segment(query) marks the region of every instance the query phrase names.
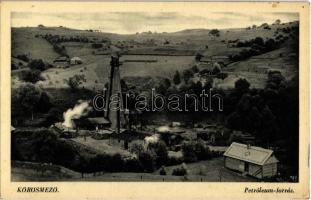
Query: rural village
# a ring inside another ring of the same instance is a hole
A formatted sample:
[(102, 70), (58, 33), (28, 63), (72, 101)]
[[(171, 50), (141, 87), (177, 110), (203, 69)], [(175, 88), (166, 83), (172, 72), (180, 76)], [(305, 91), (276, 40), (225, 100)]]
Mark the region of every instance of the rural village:
[[(160, 181), (237, 182), (298, 182), (298, 141), (299, 137), (298, 122), (298, 93), (299, 21), (284, 23), (276, 18), (274, 23), (251, 24), (247, 27), (223, 29), (189, 29), (176, 32), (138, 32), (134, 34), (120, 34), (108, 33), (97, 30), (80, 30), (63, 27), (49, 27), (41, 24), (36, 27), (12, 27), (11, 89), (11, 137), (12, 181)], [(187, 110), (170, 110), (166, 108), (160, 111), (147, 110), (154, 104), (158, 105), (164, 102), (150, 102), (152, 89), (159, 95), (166, 97), (173, 95), (181, 96), (180, 104)], [(222, 97), (210, 103), (207, 112), (201, 109), (202, 103), (193, 98), (185, 99), (184, 94), (200, 95), (202, 91), (211, 92), (208, 96), (217, 95)], [(137, 109), (137, 98), (126, 98), (128, 94), (148, 96), (144, 104), (145, 110)], [(99, 105), (108, 106), (113, 96), (118, 97), (115, 106), (123, 109), (111, 109), (105, 110), (95, 109)], [(98, 97), (95, 105), (94, 97)]]

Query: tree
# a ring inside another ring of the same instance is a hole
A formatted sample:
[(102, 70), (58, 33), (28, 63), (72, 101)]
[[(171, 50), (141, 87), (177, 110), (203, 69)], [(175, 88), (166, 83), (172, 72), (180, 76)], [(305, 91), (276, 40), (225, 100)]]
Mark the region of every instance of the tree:
[(209, 34), (213, 36), (219, 37), (220, 33), (221, 32), (217, 29), (214, 29), (210, 30)]
[(193, 72), (190, 70), (185, 70), (183, 73), (183, 77), (186, 84), (187, 84), (191, 77), (193, 77)]
[(179, 85), (181, 82), (179, 71), (176, 71), (174, 77), (173, 76), (173, 81), (175, 85)]
[(191, 68), (191, 69), (194, 73), (198, 73), (199, 71), (198, 67), (196, 65)]
[(277, 25), (281, 24), (281, 20), (279, 19), (278, 19), (273, 23), (276, 25)]
[(23, 71), (21, 72), (20, 77), (23, 81), (32, 83), (36, 83), (37, 81), (44, 80), (42, 76), (41, 75), (41, 71), (40, 71), (36, 69), (32, 70)]
[(161, 140), (155, 143), (149, 144), (148, 149), (149, 149), (154, 152), (155, 156), (156, 154), (156, 159), (155, 159), (157, 166), (161, 166), (166, 164), (168, 160), (168, 153), (166, 144)]
[(255, 44), (259, 45), (260, 46), (264, 46), (264, 42), (263, 38), (259, 37), (256, 37), (253, 42)]
[(135, 154), (138, 155), (145, 150), (144, 149), (144, 148), (142, 144), (137, 141), (134, 141), (131, 145), (129, 149), (130, 152)]
[(270, 38), (271, 39), (269, 39), (265, 42), (265, 46), (267, 51), (271, 51), (271, 50), (275, 49), (277, 44), (276, 44), (275, 40)]
[(195, 144), (194, 142), (190, 142), (188, 143), (183, 143), (182, 147), (182, 151), (185, 162), (196, 162), (197, 160), (197, 156), (195, 150)]
[(246, 79), (242, 78), (241, 78), (235, 82), (235, 89), (240, 92), (242, 92), (242, 93), (247, 91), (249, 89), (250, 85), (250, 84)]
[(166, 77), (163, 81), (163, 83), (167, 90), (171, 85), (171, 83), (169, 79), (167, 78)]
[(201, 53), (197, 53), (195, 56), (195, 60), (198, 62), (204, 57)]
[(29, 68), (33, 70), (38, 70), (42, 71), (46, 69), (46, 66), (42, 59), (34, 59), (33, 61), (32, 59), (28, 65)]
[(43, 91), (44, 92), (41, 92), (40, 98), (38, 102), (37, 110), (41, 112), (45, 112), (49, 111), (50, 107), (51, 109), (52, 103), (50, 101), (50, 97), (47, 92)]
[(25, 112), (25, 113), (30, 112), (31, 114), (31, 118), (33, 121), (33, 113), (37, 106), (41, 96), (41, 90), (34, 85), (29, 83), (23, 85), (15, 91), (14, 90), (14, 94), (16, 92), (18, 100), (22, 108)]
[(138, 157), (139, 157), (139, 160), (142, 165), (143, 169), (147, 172), (153, 172), (155, 168), (155, 160), (151, 153), (146, 151), (147, 152), (141, 152)]
[(83, 83), (81, 82), (85, 82), (86, 80), (84, 75), (74, 75), (74, 76), (69, 78), (67, 81), (68, 86), (70, 87), (73, 92), (75, 90), (78, 89), (79, 85)]

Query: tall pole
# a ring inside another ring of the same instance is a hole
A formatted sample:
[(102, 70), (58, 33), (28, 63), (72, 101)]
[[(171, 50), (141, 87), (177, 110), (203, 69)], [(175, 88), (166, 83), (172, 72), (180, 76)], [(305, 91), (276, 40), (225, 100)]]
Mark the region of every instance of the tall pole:
[(121, 110), (120, 104), (121, 106), (120, 102), (121, 100), (120, 93), (118, 93), (118, 98), (117, 113), (117, 132), (119, 135), (120, 131), (120, 108)]

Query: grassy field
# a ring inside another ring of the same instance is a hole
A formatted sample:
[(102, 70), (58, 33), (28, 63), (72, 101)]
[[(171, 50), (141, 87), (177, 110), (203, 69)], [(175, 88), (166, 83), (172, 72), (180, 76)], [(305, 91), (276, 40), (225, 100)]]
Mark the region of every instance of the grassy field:
[[(92, 89), (94, 87), (98, 88), (103, 86), (108, 80), (109, 73), (110, 69), (110, 57), (103, 55), (89, 55), (87, 56), (81, 56), (84, 62), (83, 64), (79, 65), (72, 66), (69, 68), (61, 69), (63, 68), (52, 68), (47, 70), (42, 73), (43, 77), (47, 80), (37, 82), (38, 84), (45, 88), (58, 88), (67, 87), (66, 80), (73, 76), (77, 74), (85, 74), (86, 82), (81, 83), (81, 87)], [(120, 68), (121, 78), (128, 77), (144, 77), (148, 76), (153, 77), (163, 77), (172, 78), (176, 70), (182, 71), (192, 67), (194, 63), (194, 56), (144, 56), (130, 55), (122, 56), (121, 60), (138, 59), (143, 60), (157, 60), (157, 62), (125, 62)]]
[(125, 157), (129, 157), (133, 156), (130, 152), (122, 148), (122, 144), (116, 140), (108, 140), (110, 139), (102, 140), (97, 140), (87, 136), (85, 141), (83, 137), (76, 137), (78, 138), (73, 138), (72, 140), (79, 143), (94, 149), (100, 153), (104, 153), (113, 155), (114, 154), (118, 153), (123, 156)]
[[(244, 48), (233, 48), (228, 46), (228, 41), (239, 39), (240, 41), (252, 39), (256, 37), (261, 37), (264, 39), (275, 37), (275, 31), (279, 28), (294, 26), (295, 23), (278, 25), (272, 25), (270, 30), (262, 28), (250, 29), (243, 28), (233, 29), (226, 29), (220, 30), (220, 37), (214, 37), (209, 34), (209, 30), (205, 29), (201, 29), (185, 30), (173, 33), (169, 33), (121, 35), (116, 34), (69, 29), (62, 27), (40, 27), (12, 28), (12, 55), (15, 56), (22, 54), (27, 54), (31, 59), (39, 58), (50, 63), (60, 55), (55, 53), (51, 44), (41, 37), (36, 37), (37, 34), (43, 35), (47, 34), (58, 35), (66, 37), (87, 37), (91, 40), (96, 39), (97, 42), (105, 38), (110, 40), (112, 48), (122, 43), (123, 45), (136, 44), (125, 51), (129, 54), (161, 54), (159, 55), (123, 55), (120, 60), (156, 60), (156, 62), (124, 62), (120, 69), (121, 77), (133, 78), (140, 77), (149, 77), (155, 82), (159, 82), (156, 77), (164, 77), (171, 78), (176, 70), (182, 71), (191, 67), (194, 65), (194, 56), (197, 51), (207, 56), (220, 55), (227, 56), (239, 52)], [(76, 74), (84, 74), (86, 79), (80, 86), (91, 89), (96, 88), (101, 88), (108, 80), (110, 57), (109, 55), (93, 55), (92, 43), (72, 42), (63, 42), (67, 52), (70, 57), (77, 56), (82, 58), (84, 64), (72, 66), (66, 69), (53, 68), (45, 71), (42, 74), (46, 80), (36, 83), (44, 88), (62, 88), (67, 87), (66, 81), (70, 77)], [(239, 78), (245, 78), (251, 83), (251, 87), (263, 88), (266, 80), (266, 69), (272, 68), (280, 70), (285, 77), (289, 79), (298, 73), (297, 58), (292, 58), (288, 56), (292, 51), (290, 46), (284, 46), (283, 48), (268, 53), (264, 55), (256, 56), (246, 60), (233, 63), (223, 70), (230, 75), (224, 80), (215, 79), (215, 87), (225, 88), (224, 89), (233, 87), (235, 81)], [(20, 83), (16, 73), (12, 72), (12, 78), (14, 83), (13, 87), (17, 87)], [(144, 82), (137, 82), (137, 85), (142, 85)], [(169, 41), (169, 44), (164, 44), (164, 41)], [(152, 40), (154, 43), (147, 43)], [(284, 56), (280, 57), (281, 52)]]
[[(182, 176), (175, 176), (171, 175), (173, 169), (180, 166), (179, 165), (166, 167), (167, 175), (159, 175), (159, 171), (155, 171), (154, 173), (106, 173), (97, 174), (95, 177), (94, 174), (84, 174), (84, 178), (81, 177), (81, 174), (56, 165), (53, 165), (42, 171), (34, 169), (41, 165), (36, 163), (24, 165), (14, 166), (13, 164), (12, 171), (12, 181), (140, 181), (138, 182), (144, 181), (173, 182), (190, 181), (201, 182), (256, 182), (259, 180), (246, 176), (242, 176), (241, 174), (232, 171), (223, 167), (223, 158), (221, 157), (219, 158), (215, 158), (211, 160), (197, 162), (195, 163), (187, 164), (188, 171), (188, 175), (186, 177)], [(24, 162), (20, 162), (21, 164)]]

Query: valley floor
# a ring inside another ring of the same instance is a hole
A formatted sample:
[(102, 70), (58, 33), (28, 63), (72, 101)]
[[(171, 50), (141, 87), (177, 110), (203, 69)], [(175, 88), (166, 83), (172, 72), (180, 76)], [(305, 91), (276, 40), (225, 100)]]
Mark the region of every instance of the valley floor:
[(162, 182), (178, 182), (182, 181), (205, 182), (257, 182), (258, 180), (247, 176), (243, 176), (240, 174), (232, 171), (223, 167), (223, 157), (219, 158), (215, 158), (211, 160), (202, 161), (194, 163), (187, 164), (188, 172), (188, 176), (176, 176), (170, 175), (176, 166), (171, 166), (165, 167), (168, 175), (159, 175), (159, 170), (152, 173), (124, 173), (126, 172), (97, 174), (94, 177), (94, 174), (84, 174), (83, 179), (80, 173), (58, 166), (55, 167), (61, 170), (54, 171), (50, 169), (44, 171), (35, 169), (30, 167), (32, 165), (41, 165), (32, 163), (33, 164), (22, 165), (23, 162), (19, 162), (19, 166), (12, 166), (12, 170), (11, 177), (12, 181), (83, 181), (100, 181), (104, 182), (107, 181), (116, 182), (121, 181), (138, 182), (143, 181), (147, 182), (151, 181)]

